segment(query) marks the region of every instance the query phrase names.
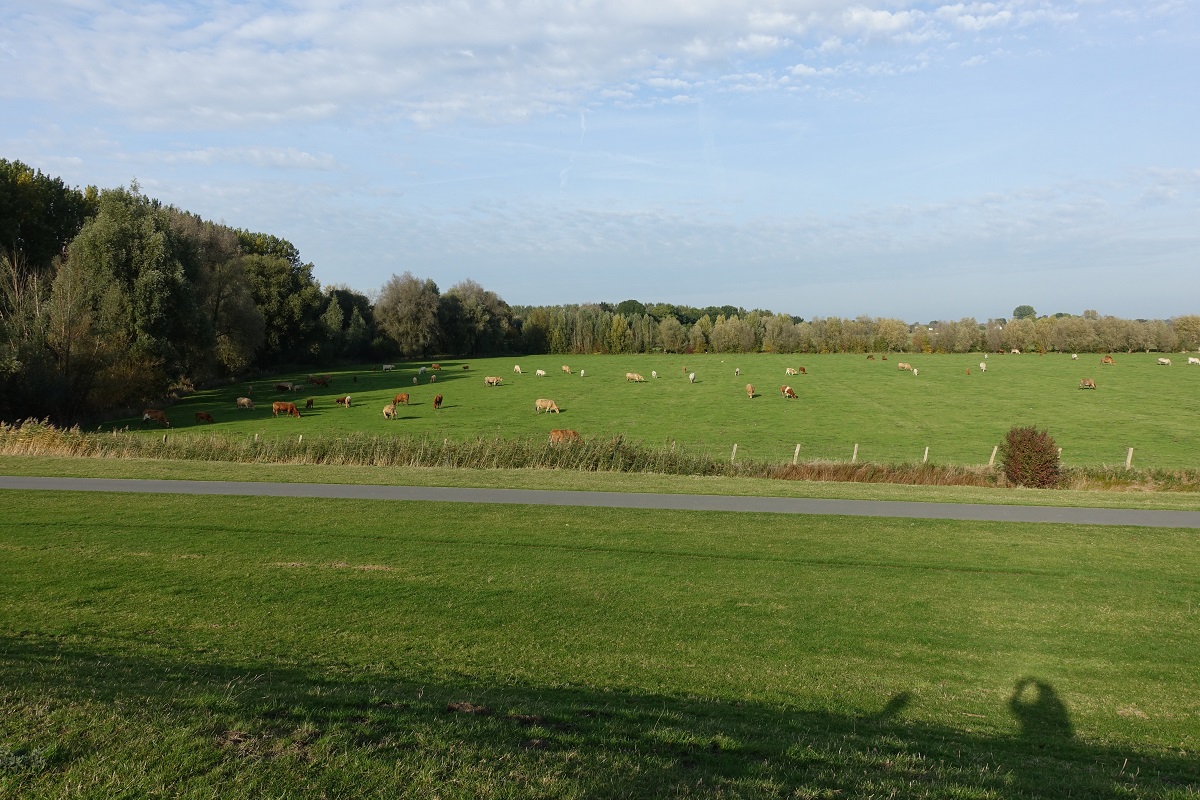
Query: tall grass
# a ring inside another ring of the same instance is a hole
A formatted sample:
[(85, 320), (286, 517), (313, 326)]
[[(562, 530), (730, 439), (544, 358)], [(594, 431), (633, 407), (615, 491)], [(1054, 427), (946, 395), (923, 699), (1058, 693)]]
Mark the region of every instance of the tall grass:
[[(985, 467), (923, 463), (881, 463), (820, 460), (782, 464), (749, 459), (734, 461), (702, 449), (669, 444), (651, 445), (620, 436), (587, 438), (572, 444), (552, 444), (540, 436), (481, 436), (464, 440), (429, 436), (385, 436), (363, 433), (337, 435), (251, 436), (209, 432), (169, 431), (154, 437), (131, 431), (91, 432), (55, 426), (46, 421), (28, 420), (15, 426), (0, 422), (0, 455), (59, 456), (102, 458), (155, 458), (198, 461), (311, 465), (488, 469), (537, 469), (705, 476), (768, 478), (786, 480), (954, 486), (1001, 487), (1008, 485), (1002, 472)], [(1137, 469), (1065, 467), (1061, 488), (1081, 490), (1152, 491), (1200, 491), (1200, 470)]]

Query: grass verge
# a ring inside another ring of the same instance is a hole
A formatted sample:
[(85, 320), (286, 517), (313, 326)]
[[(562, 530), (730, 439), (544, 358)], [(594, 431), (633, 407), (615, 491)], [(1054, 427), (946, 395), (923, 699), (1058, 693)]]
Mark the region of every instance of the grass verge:
[(473, 506), (264, 498), (120, 497), (77, 493), (8, 492), (0, 565), (0, 795), (30, 797), (172, 794), (177, 796), (710, 797), (1194, 797), (1200, 790), (1200, 696), (1192, 676), (1200, 654), (1200, 586), (1191, 568), (1200, 552), (1196, 531), (829, 518), (782, 520), (769, 515)]

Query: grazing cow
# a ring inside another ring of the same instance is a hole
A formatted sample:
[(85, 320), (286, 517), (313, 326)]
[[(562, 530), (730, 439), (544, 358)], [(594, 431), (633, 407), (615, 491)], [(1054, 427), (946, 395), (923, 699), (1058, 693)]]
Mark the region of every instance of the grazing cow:
[(386, 372), (389, 371), (393, 371), (395, 365), (391, 364), (382, 364), (382, 371)]
[(585, 378), (585, 370), (583, 369), (582, 368), (579, 372), (579, 377), (583, 378), (584, 376)]
[(785, 368), (785, 376), (793, 376), (797, 374), (797, 370), (791, 367)]
[(882, 356), (882, 360), (885, 361), (889, 360), (886, 354)]
[(801, 366), (797, 368), (800, 374), (807, 374), (806, 371), (805, 367)]
[(149, 421), (154, 421), (164, 426), (169, 428), (170, 424), (164, 411), (156, 409), (145, 409), (143, 412), (142, 425)]
[(1111, 355), (1106, 355), (1102, 357), (1100, 364), (1104, 365), (1115, 365), (1115, 361)]
[(912, 373), (915, 377), (919, 374), (919, 370), (916, 368), (912, 368)]
[(325, 387), (328, 387), (333, 376), (327, 375), (319, 375), (317, 376), (308, 376), (309, 383), (315, 386), (317, 385)]
[(485, 376), (485, 385), (490, 386), (499, 386), (502, 382), (502, 378), (497, 376)]
[(735, 377), (738, 376), (740, 376), (740, 368), (735, 368)]
[(696, 376), (694, 372), (690, 372), (688, 378), (690, 383), (694, 384), (695, 382), (695, 378)]
[(546, 377), (547, 374), (545, 370), (541, 369), (537, 369), (535, 372), (535, 377)]
[(965, 373), (968, 377), (969, 376), (971, 375), (971, 371), (970, 368), (966, 368)]
[(513, 370), (515, 374), (522, 374), (522, 371), (519, 365), (515, 365)]
[(395, 418), (396, 414), (396, 409), (394, 404), (388, 404), (383, 407), (382, 411), (383, 417), (387, 420), (391, 420)]
[(1012, 348), (1010, 352), (1012, 353), (1010, 354), (1018, 354), (1016, 355), (1022, 354), (1020, 350), (1016, 348)]
[(573, 374), (571, 368), (567, 365), (562, 365), (561, 370), (563, 372), (569, 375)]
[(754, 387), (752, 384), (748, 384), (745, 386), (747, 395), (750, 399), (754, 399), (755, 393)]
[(207, 412), (195, 412), (195, 418), (196, 422), (202, 422), (215, 423), (215, 421), (211, 414)]
[(412, 382), (413, 386), (418, 384), (418, 377), (413, 375)]
[(462, 365), (462, 367), (463, 370), (469, 370), (470, 368), (471, 367), (467, 364)]
[(341, 405), (347, 408), (351, 407), (351, 396), (344, 396), (335, 400), (336, 405)]
[(576, 430), (568, 429), (555, 429), (550, 431), (549, 436), (549, 441), (553, 444), (574, 442), (581, 441), (581, 437)]
[(294, 390), (294, 384), (290, 383), (276, 383), (275, 386), (275, 390), (281, 392), (285, 392)]
[(427, 371), (427, 367), (423, 366), (422, 365), (419, 369), (419, 374), (422, 375)]
[(986, 372), (987, 365), (986, 362), (980, 362), (979, 364), (979, 368), (981, 372)]
[(1167, 358), (1157, 358), (1157, 365), (1169, 366), (1172, 364), (1171, 359)]
[(797, 396), (792, 388), (792, 387), (786, 385), (781, 387), (781, 393), (784, 399), (797, 399)]
[(899, 371), (912, 370), (912, 365), (907, 362), (898, 362), (897, 366)]
[(393, 401), (393, 405), (409, 405), (410, 394), (406, 393), (400, 393), (395, 396)]
[(440, 409), (443, 401), (443, 396), (440, 394), (434, 396), (433, 405), (435, 410)]
[(652, 370), (652, 378), (657, 379), (658, 376), (656, 371), (654, 370)]
[(313, 398), (307, 398), (305, 405), (306, 410), (312, 410), (314, 407), (314, 402), (315, 402)]
[(1096, 384), (1094, 380), (1089, 378), (1084, 378), (1080, 380), (1079, 389), (1096, 389)]
[(238, 409), (247, 409), (254, 410), (255, 406), (251, 398), (245, 397), (239, 397), (236, 401), (236, 405)]
[(875, 360), (875, 358), (874, 354), (868, 354), (866, 357), (867, 360)]
[(1078, 360), (1078, 354), (1074, 353), (1071, 355), (1071, 359), (1074, 360)]
[(272, 406), (272, 412), (275, 417), (282, 413), (286, 416), (291, 416), (299, 418), (301, 416), (299, 411), (296, 407), (294, 403), (275, 401)]
[(437, 376), (432, 374), (431, 373), (429, 382), (432, 383), (436, 382)]
[(631, 381), (636, 382), (642, 382), (645, 380), (644, 377), (637, 373), (627, 372), (625, 378), (627, 382)]
[(431, 364), (430, 369), (436, 371), (440, 371), (442, 366), (438, 363), (435, 363)]
[(1187, 361), (1188, 365), (1200, 365), (1200, 358), (1189, 357)]
[(537, 399), (535, 402), (535, 413), (540, 413), (543, 411), (556, 413), (560, 413), (560, 410), (554, 401), (549, 399)]

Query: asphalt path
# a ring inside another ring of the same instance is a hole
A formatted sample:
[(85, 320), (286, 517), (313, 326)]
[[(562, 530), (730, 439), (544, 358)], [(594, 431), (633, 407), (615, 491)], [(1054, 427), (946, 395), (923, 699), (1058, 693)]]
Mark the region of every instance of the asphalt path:
[(987, 522), (1027, 522), (1179, 528), (1200, 528), (1200, 512), (1177, 511), (961, 504), (890, 501), (832, 500), (796, 498), (471, 488), (426, 487), (333, 484), (0, 476), (0, 490), (70, 491), (349, 499), (457, 503), (505, 504), (768, 513), (957, 520)]

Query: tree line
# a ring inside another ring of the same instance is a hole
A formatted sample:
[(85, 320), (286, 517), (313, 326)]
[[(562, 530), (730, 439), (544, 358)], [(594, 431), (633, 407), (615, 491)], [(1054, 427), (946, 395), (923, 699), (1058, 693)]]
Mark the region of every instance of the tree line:
[(370, 296), (344, 286), (322, 287), (294, 245), (278, 236), (221, 225), (147, 197), (136, 183), (116, 189), (76, 188), (19, 162), (0, 159), (0, 419), (50, 416), (62, 420), (81, 419), (105, 409), (135, 406), (177, 390), (281, 368), (437, 355), (756, 352), (792, 353), (900, 351), (955, 352), (1004, 349), (1078, 351), (1174, 350), (1200, 347), (1200, 315), (1163, 320), (1125, 320), (1094, 313), (1037, 317), (1029, 306), (1017, 307), (1012, 320), (934, 322), (916, 325), (892, 318), (812, 319), (732, 306), (696, 307), (635, 301), (549, 306), (512, 306), (471, 279), (442, 292), (432, 280), (396, 274)]

